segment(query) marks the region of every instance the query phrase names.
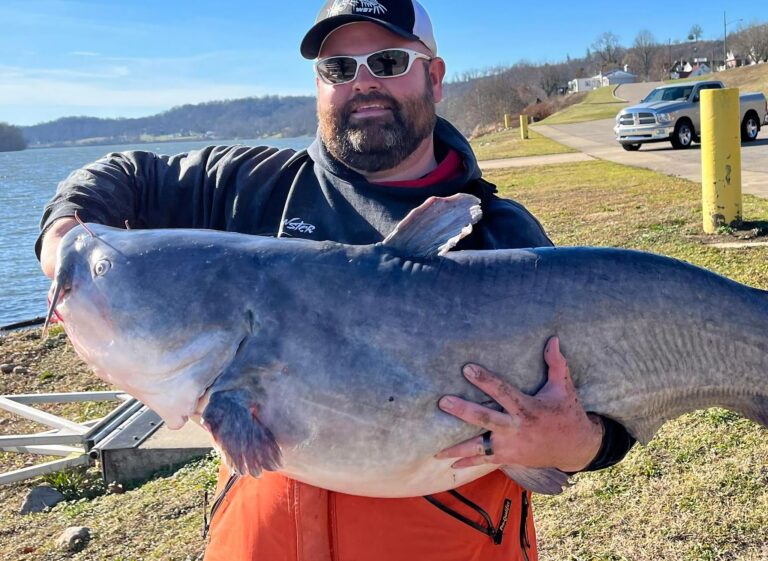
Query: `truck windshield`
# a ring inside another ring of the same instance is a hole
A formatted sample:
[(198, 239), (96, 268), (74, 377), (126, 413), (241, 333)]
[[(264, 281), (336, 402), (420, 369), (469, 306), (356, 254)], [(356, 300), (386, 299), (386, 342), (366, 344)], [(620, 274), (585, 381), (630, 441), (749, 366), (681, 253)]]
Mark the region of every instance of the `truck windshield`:
[(643, 102), (668, 101), (683, 99), (687, 99), (693, 90), (693, 86), (682, 86), (678, 87), (668, 87), (653, 89), (643, 100)]

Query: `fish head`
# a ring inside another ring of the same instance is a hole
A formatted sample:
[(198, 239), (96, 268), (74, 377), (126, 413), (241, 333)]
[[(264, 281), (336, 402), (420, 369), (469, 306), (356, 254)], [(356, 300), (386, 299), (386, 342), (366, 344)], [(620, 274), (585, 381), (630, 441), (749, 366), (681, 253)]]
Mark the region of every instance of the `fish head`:
[(198, 400), (233, 358), (247, 331), (246, 319), (231, 306), (217, 281), (222, 272), (206, 264), (205, 255), (194, 255), (206, 245), (183, 231), (120, 230), (97, 225), (75, 227), (61, 241), (51, 306), (62, 320), (65, 329), (76, 351), (99, 377), (132, 395), (156, 411), (171, 428), (180, 428), (195, 412)]

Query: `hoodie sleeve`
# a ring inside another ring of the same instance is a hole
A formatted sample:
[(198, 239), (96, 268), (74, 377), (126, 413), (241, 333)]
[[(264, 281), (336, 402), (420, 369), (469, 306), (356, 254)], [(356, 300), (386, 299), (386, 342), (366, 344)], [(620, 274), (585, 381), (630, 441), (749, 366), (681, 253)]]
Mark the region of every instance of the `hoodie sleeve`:
[(538, 247), (550, 247), (554, 245), (547, 235), (538, 220), (522, 205), (512, 200), (499, 198), (494, 195), (483, 204), (482, 235), (487, 249), (508, 249)]
[(72, 173), (58, 186), (56, 194), (46, 206), (41, 221), (41, 233), (34, 248), (39, 258), (42, 238), (49, 226), (58, 218), (78, 215), (83, 221), (99, 223), (115, 227), (124, 227), (126, 220), (132, 228), (202, 228), (225, 229), (245, 200), (254, 203), (254, 190), (268, 191), (278, 173), (295, 154), (294, 150), (263, 147), (227, 146), (211, 147), (169, 157), (141, 151), (113, 153)]

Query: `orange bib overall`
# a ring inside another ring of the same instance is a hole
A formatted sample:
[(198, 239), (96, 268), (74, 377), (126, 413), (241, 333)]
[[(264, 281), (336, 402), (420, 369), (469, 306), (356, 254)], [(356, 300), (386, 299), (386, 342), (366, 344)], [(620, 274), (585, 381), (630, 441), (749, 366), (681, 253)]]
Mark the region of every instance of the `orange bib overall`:
[[(396, 499), (367, 498), (329, 491), (292, 480), (273, 472), (266, 472), (259, 478), (243, 477), (233, 480), (223, 499), (215, 503), (210, 526), (210, 538), (204, 561), (535, 561), (537, 557), (529, 494), (498, 470), (455, 490), (430, 496), (432, 503), (423, 497)], [(224, 488), (230, 476), (222, 469), (217, 496)]]

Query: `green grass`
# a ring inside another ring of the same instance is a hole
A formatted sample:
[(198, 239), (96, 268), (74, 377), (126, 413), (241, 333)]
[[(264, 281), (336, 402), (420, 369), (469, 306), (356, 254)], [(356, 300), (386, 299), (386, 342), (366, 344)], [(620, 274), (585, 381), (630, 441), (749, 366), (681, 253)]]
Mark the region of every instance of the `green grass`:
[(521, 140), (519, 128), (512, 128), (499, 132), (495, 132), (475, 138), (470, 142), (478, 160), (486, 160), (567, 153), (575, 152), (575, 150), (560, 144), (541, 135), (529, 128), (529, 139)]
[(566, 124), (610, 118), (615, 117), (619, 110), (629, 105), (614, 96), (615, 86), (606, 86), (589, 92), (583, 102), (570, 106), (552, 115), (541, 121), (544, 124)]
[[(621, 560), (760, 561), (768, 559), (768, 431), (728, 411), (712, 409), (683, 416), (665, 425), (647, 447), (636, 446), (623, 462), (603, 472), (577, 475), (575, 486), (557, 497), (534, 497), (541, 561)], [(523, 202), (542, 222), (555, 242), (561, 245), (607, 245), (648, 250), (680, 258), (757, 287), (768, 289), (768, 248), (716, 249), (707, 242), (731, 236), (704, 236), (701, 232), (700, 185), (636, 168), (599, 161), (493, 171), (485, 175), (499, 186), (500, 194)], [(745, 195), (744, 216), (746, 221), (761, 222), (768, 220), (768, 201)]]

